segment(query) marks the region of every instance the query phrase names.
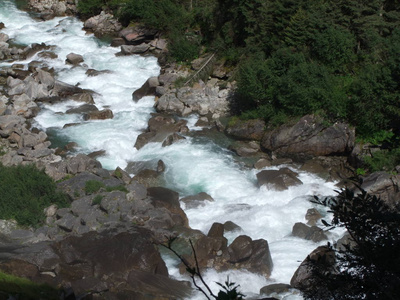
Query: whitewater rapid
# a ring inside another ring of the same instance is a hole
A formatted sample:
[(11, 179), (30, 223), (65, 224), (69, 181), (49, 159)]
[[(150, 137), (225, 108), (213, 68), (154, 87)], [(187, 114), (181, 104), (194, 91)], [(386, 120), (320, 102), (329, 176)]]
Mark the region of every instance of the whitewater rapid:
[[(166, 166), (165, 176), (166, 186), (179, 192), (181, 197), (205, 192), (212, 196), (215, 201), (198, 208), (187, 208), (183, 207), (189, 219), (189, 225), (206, 233), (214, 222), (233, 221), (242, 228), (241, 232), (227, 234), (230, 243), (238, 234), (245, 234), (254, 239), (264, 239), (268, 241), (274, 266), (270, 279), (241, 270), (218, 273), (212, 270), (205, 271), (204, 278), (216, 292), (219, 288), (214, 282), (224, 282), (228, 276), (240, 286), (240, 290), (247, 295), (258, 293), (261, 287), (273, 283), (289, 283), (293, 274), (303, 259), (320, 244), (291, 236), (292, 227), (297, 222), (305, 222), (305, 214), (312, 205), (308, 200), (312, 195), (323, 196), (334, 195), (335, 183), (327, 182), (315, 175), (299, 171), (299, 178), (304, 184), (279, 192), (262, 187), (258, 188), (256, 184), (256, 170), (240, 166), (232, 153), (212, 142), (191, 137), (167, 147), (152, 143), (138, 150), (133, 147), (137, 137), (147, 126), (147, 122), (153, 111), (154, 97), (145, 97), (137, 103), (132, 101), (132, 92), (141, 86), (149, 77), (158, 75), (161, 71), (156, 58), (149, 56), (115, 56), (119, 51), (82, 30), (83, 22), (71, 17), (59, 17), (46, 21), (33, 20), (26, 12), (19, 11), (12, 0), (1, 0), (0, 5), (0, 20), (7, 26), (2, 31), (10, 36), (16, 43), (27, 45), (34, 43), (44, 43), (53, 46), (52, 51), (58, 55), (57, 59), (44, 59), (36, 55), (28, 60), (19, 63), (27, 64), (34, 60), (41, 60), (43, 65), (53, 67), (58, 80), (95, 91), (94, 101), (99, 109), (110, 108), (115, 116), (112, 120), (83, 121), (79, 115), (65, 114), (66, 110), (81, 105), (73, 101), (43, 105), (34, 125), (50, 133), (54, 140), (61, 140), (65, 143), (74, 141), (78, 144), (77, 151), (86, 154), (104, 149), (106, 154), (98, 158), (104, 168), (111, 169), (118, 167), (125, 168), (129, 162), (163, 160)], [(84, 65), (75, 67), (65, 64), (66, 55), (72, 52), (84, 57)], [(169, 257), (165, 257), (171, 275), (177, 278), (182, 278), (176, 267), (176, 261)], [(88, 68), (106, 72), (94, 77), (87, 77), (86, 72)], [(301, 299), (300, 295), (286, 295), (284, 299)], [(79, 123), (81, 125), (63, 128), (66, 123)], [(196, 116), (191, 116), (190, 124), (194, 123)], [(0, 62), (3, 67), (13, 63)], [(198, 299), (204, 298), (199, 294)]]

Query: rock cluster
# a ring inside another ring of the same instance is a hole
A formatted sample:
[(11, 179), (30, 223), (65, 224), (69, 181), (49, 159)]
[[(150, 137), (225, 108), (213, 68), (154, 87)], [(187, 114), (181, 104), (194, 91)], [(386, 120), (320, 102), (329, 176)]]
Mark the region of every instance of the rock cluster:
[(45, 20), (51, 19), (56, 16), (74, 15), (77, 13), (76, 6), (78, 0), (29, 0), (29, 8), (34, 11), (40, 13), (40, 17)]

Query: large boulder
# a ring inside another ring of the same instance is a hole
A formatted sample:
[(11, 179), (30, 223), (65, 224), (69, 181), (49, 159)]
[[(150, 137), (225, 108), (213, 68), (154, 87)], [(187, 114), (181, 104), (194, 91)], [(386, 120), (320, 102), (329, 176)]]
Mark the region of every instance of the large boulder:
[(146, 96), (154, 96), (156, 91), (157, 86), (159, 86), (159, 82), (157, 77), (149, 77), (151, 78), (147, 79), (145, 83), (138, 89), (133, 92), (132, 97), (134, 101), (137, 101)]
[(265, 121), (258, 119), (252, 120), (244, 120), (246, 121), (238, 120), (234, 122), (229, 123), (226, 129), (226, 133), (236, 139), (249, 140), (255, 140), (260, 141), (264, 135), (265, 125)]
[(173, 215), (174, 220), (177, 224), (182, 225), (188, 227), (188, 219), (184, 211), (181, 209), (179, 199), (179, 194), (176, 192), (166, 188), (160, 187), (151, 187), (147, 189), (148, 198), (150, 198), (152, 205), (156, 208), (165, 208), (170, 211)]
[[(249, 236), (242, 235), (238, 237), (227, 247), (227, 239), (223, 235), (226, 226), (218, 223), (214, 223), (207, 236), (199, 236), (194, 244), (197, 261), (200, 268), (213, 268), (218, 271), (225, 271), (231, 269), (244, 269), (259, 274), (268, 278), (271, 274), (273, 265), (267, 241), (262, 239), (258, 240), (252, 240)], [(184, 255), (184, 258), (190, 265), (195, 266), (193, 255)], [(181, 265), (180, 271), (183, 272), (185, 268)]]
[(304, 289), (308, 289), (312, 287), (314, 283), (313, 274), (314, 267), (317, 266), (321, 267), (323, 266), (326, 272), (333, 271), (333, 267), (335, 263), (335, 252), (326, 246), (320, 246), (311, 253), (307, 257), (300, 265), (296, 271), (291, 279), (290, 284), (293, 287), (301, 290)]
[(138, 45), (143, 43), (147, 43), (155, 39), (156, 34), (157, 36), (157, 31), (155, 30), (139, 26), (130, 26), (120, 31), (119, 36), (123, 38), (128, 45)]
[(78, 65), (82, 62), (84, 61), (83, 56), (79, 54), (73, 53), (69, 53), (66, 58), (66, 62), (67, 64)]
[(113, 112), (109, 109), (104, 109), (100, 111), (91, 111), (87, 113), (84, 114), (83, 117), (84, 120), (100, 120), (111, 119), (114, 117)]
[(384, 172), (375, 172), (365, 177), (361, 186), (364, 190), (373, 195), (379, 197), (389, 205), (393, 207), (400, 204), (400, 175), (394, 175)]
[(146, 296), (152, 299), (174, 299), (187, 297), (191, 290), (184, 284), (169, 278), (167, 269), (152, 239), (152, 233), (146, 229), (135, 227), (130, 227), (123, 230), (113, 229), (106, 229), (100, 232), (93, 231), (79, 236), (69, 236), (56, 242), (42, 242), (23, 247), (16, 245), (4, 245), (1, 252), (8, 252), (8, 256), (3, 255), (0, 264), (1, 270), (14, 275), (28, 277), (34, 282), (50, 284), (54, 286), (69, 287), (78, 299), (101, 293), (105, 299), (142, 299)]
[(153, 114), (150, 120), (149, 118), (147, 131), (139, 135), (135, 143), (135, 148), (139, 149), (149, 143), (154, 142), (162, 142), (166, 141), (164, 146), (167, 146), (181, 139), (179, 136), (172, 134), (177, 133), (183, 133), (188, 131), (187, 125), (187, 120), (179, 120), (177, 121), (172, 117), (160, 114)]
[(347, 124), (338, 122), (330, 126), (326, 126), (320, 118), (314, 115), (308, 115), (301, 118), (295, 125), (283, 125), (276, 129), (266, 132), (262, 138), (261, 145), (266, 151), (275, 153), (276, 155), (296, 158), (302, 160), (316, 156), (322, 156), (344, 154), (350, 153), (354, 146), (355, 138), (355, 130)]
[(120, 54), (125, 55), (142, 54), (149, 50), (150, 49), (150, 45), (148, 44), (142, 43), (144, 44), (136, 45), (122, 45)]
[(325, 240), (327, 240), (327, 236), (325, 234), (322, 229), (316, 226), (315, 225), (310, 227), (303, 223), (299, 222), (293, 226), (292, 233), (293, 236), (299, 237), (307, 240), (311, 240), (315, 242), (319, 242)]
[(94, 33), (97, 37), (100, 37), (106, 35), (114, 35), (122, 29), (122, 25), (116, 20), (112, 14), (105, 13), (103, 10), (100, 14), (101, 15), (94, 16), (88, 19), (84, 22), (84, 29)]
[(206, 85), (202, 82), (196, 84), (192, 87), (183, 87), (176, 90), (172, 90), (162, 95), (155, 104), (155, 108), (159, 112), (175, 114), (182, 116), (186, 116), (195, 113), (204, 116), (209, 114), (218, 117), (227, 115), (229, 111), (229, 103), (228, 98), (229, 90), (225, 88), (220, 88), (215, 80), (214, 81), (210, 80)]
[(270, 189), (274, 189), (280, 191), (288, 189), (288, 187), (293, 186), (301, 185), (302, 181), (297, 178), (298, 174), (288, 168), (282, 168), (278, 170), (264, 170), (258, 173), (257, 174), (258, 185), (261, 186), (265, 185)]

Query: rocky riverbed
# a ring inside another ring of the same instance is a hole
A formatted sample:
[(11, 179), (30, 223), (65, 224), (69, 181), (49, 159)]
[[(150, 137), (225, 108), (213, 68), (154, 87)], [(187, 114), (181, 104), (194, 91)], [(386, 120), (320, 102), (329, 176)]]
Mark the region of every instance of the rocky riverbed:
[[(22, 164), (36, 164), (58, 183), (58, 187), (69, 195), (72, 207), (59, 209), (53, 205), (45, 209), (46, 222), (40, 229), (21, 228), (11, 220), (1, 222), (0, 267), (3, 271), (63, 288), (67, 299), (169, 299), (190, 298), (194, 291), (189, 282), (176, 280), (170, 277), (158, 245), (167, 242), (169, 237), (179, 237), (175, 242), (189, 263), (193, 263), (189, 241), (193, 242), (200, 269), (212, 268), (218, 271), (241, 269), (269, 278), (274, 266), (267, 239), (255, 239), (240, 233), (240, 227), (231, 220), (224, 223), (214, 222), (207, 234), (190, 227), (188, 218), (181, 206), (196, 207), (215, 200), (208, 194), (203, 192), (182, 198), (177, 192), (164, 186), (164, 175), (166, 166), (162, 156), (152, 164), (131, 163), (124, 169), (107, 170), (95, 159), (100, 153), (71, 155), (72, 143), (63, 148), (52, 148), (46, 133), (32, 126), (33, 119), (39, 113), (41, 104), (73, 100), (83, 103), (74, 113), (81, 114), (83, 120), (106, 120), (114, 117), (110, 109), (97, 110), (93, 98), (94, 92), (57, 80), (51, 66), (45, 67), (35, 60), (27, 66), (18, 63), (38, 52), (43, 57), (54, 56), (52, 45), (36, 44), (25, 47), (13, 45), (6, 34), (0, 33), (0, 59), (14, 63), (0, 70), (0, 106), (1, 164), (8, 166)], [(122, 50), (117, 55), (149, 54), (158, 56), (162, 69), (160, 76), (151, 78), (132, 95), (132, 101), (140, 101), (143, 96), (154, 95), (156, 112), (149, 118), (147, 128), (136, 140), (135, 147), (139, 149), (150, 143), (161, 143), (165, 148), (188, 137), (200, 136), (212, 139), (217, 135), (226, 135), (233, 138), (228, 147), (247, 168), (257, 168), (257, 186), (279, 191), (303, 184), (296, 169), (314, 173), (328, 181), (340, 182), (350, 176), (348, 158), (357, 159), (354, 129), (343, 123), (328, 125), (314, 115), (305, 116), (297, 122), (269, 130), (261, 120), (231, 122), (227, 126), (223, 120), (229, 113), (229, 94), (233, 92), (234, 82), (228, 81), (229, 73), (218, 62), (207, 83), (199, 80), (192, 86), (175, 87), (174, 82), (180, 77), (193, 75), (207, 56), (192, 64), (192, 70), (164, 63), (163, 55), (167, 50), (167, 42), (157, 33), (139, 27), (123, 29), (112, 17), (104, 13), (86, 21), (84, 27), (98, 35), (115, 33), (113, 44)], [(365, 178), (363, 188), (381, 197), (390, 203), (399, 201), (400, 176), (379, 172)], [(293, 236), (318, 242), (328, 239), (318, 226), (319, 211), (310, 210), (303, 212), (308, 223), (293, 223)], [(31, 0), (30, 4), (38, 11), (43, 19), (75, 12), (74, 1), (40, 1)], [(265, 295), (291, 290), (307, 271), (297, 271), (291, 285), (270, 285), (255, 293)], [(198, 114), (197, 126), (204, 130), (190, 131), (187, 121), (179, 117)], [(65, 64), (81, 65), (85, 63), (82, 57), (71, 52), (66, 58)], [(97, 192), (88, 193), (85, 183), (97, 181), (102, 187)], [(225, 236), (231, 231), (239, 233), (230, 244)], [(87, 69), (88, 76), (95, 76), (101, 71)], [(269, 166), (276, 166), (274, 170), (264, 168)]]

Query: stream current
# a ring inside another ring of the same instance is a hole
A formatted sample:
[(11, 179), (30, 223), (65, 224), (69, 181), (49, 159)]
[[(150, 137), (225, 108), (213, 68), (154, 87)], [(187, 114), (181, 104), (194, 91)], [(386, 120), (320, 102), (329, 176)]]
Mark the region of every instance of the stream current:
[[(114, 114), (114, 119), (97, 121), (83, 121), (78, 114), (63, 114), (69, 109), (82, 104), (71, 100), (51, 105), (47, 104), (42, 105), (40, 113), (35, 119), (35, 126), (47, 132), (52, 138), (53, 145), (72, 141), (78, 144), (78, 152), (88, 154), (95, 151), (105, 150), (106, 154), (98, 159), (104, 167), (111, 170), (117, 167), (125, 168), (129, 162), (163, 160), (166, 166), (165, 176), (166, 186), (179, 192), (181, 197), (205, 192), (212, 196), (215, 201), (197, 208), (183, 208), (188, 216), (190, 226), (194, 229), (198, 229), (206, 234), (214, 222), (233, 221), (242, 228), (241, 232), (232, 233), (226, 236), (231, 243), (238, 234), (248, 235), (253, 239), (264, 239), (268, 241), (274, 266), (270, 279), (241, 270), (218, 273), (212, 270), (205, 270), (203, 276), (216, 293), (219, 289), (215, 282), (225, 282), (227, 276), (240, 286), (240, 291), (249, 296), (258, 292), (261, 287), (274, 283), (289, 283), (292, 276), (305, 257), (320, 244), (291, 236), (292, 227), (297, 222), (305, 222), (306, 211), (312, 206), (308, 199), (313, 195), (322, 196), (334, 195), (334, 183), (328, 182), (312, 174), (296, 170), (303, 185), (292, 187), (285, 191), (277, 191), (257, 187), (256, 175), (259, 170), (243, 167), (235, 158), (234, 154), (210, 140), (190, 137), (166, 148), (153, 142), (138, 150), (134, 146), (137, 137), (147, 126), (147, 122), (153, 111), (154, 97), (145, 97), (136, 103), (132, 101), (132, 92), (141, 86), (149, 77), (158, 75), (161, 71), (156, 58), (139, 56), (115, 56), (120, 49), (112, 47), (82, 30), (83, 23), (74, 17), (59, 17), (46, 21), (39, 21), (30, 17), (28, 13), (18, 10), (13, 0), (0, 0), (0, 20), (6, 27), (2, 30), (16, 43), (24, 45), (35, 43), (44, 43), (53, 47), (52, 51), (59, 57), (52, 59), (43, 59), (36, 55), (25, 61), (8, 63), (0, 61), (0, 66), (8, 66), (18, 62), (26, 65), (32, 60), (40, 60), (43, 64), (55, 69), (56, 78), (61, 81), (95, 91), (94, 99), (98, 109), (110, 108)], [(71, 52), (82, 55), (85, 66), (73, 67), (65, 63), (66, 56)], [(179, 279), (183, 279), (176, 266), (176, 260), (165, 256), (170, 275)], [(94, 77), (88, 77), (85, 73), (89, 68), (100, 71), (105, 70), (109, 71)], [(191, 116), (188, 123), (191, 130), (200, 130), (193, 125), (197, 116)], [(290, 294), (279, 296), (285, 299), (303, 299), (299, 295)], [(80, 125), (63, 128), (66, 123), (80, 123)], [(197, 299), (204, 299), (200, 293)]]

